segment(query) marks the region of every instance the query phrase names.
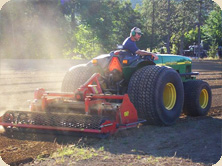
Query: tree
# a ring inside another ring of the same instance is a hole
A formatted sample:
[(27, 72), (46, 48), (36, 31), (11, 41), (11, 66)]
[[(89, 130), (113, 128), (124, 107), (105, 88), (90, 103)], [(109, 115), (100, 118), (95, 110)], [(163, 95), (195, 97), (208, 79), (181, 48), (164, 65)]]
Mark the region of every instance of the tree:
[(152, 50), (154, 46), (157, 47), (161, 47), (165, 44), (167, 48), (167, 52), (170, 53), (171, 42), (170, 41), (171, 36), (175, 33), (175, 21), (176, 17), (175, 8), (175, 2), (170, 0), (160, 0), (162, 1), (156, 0), (144, 0), (142, 10), (142, 16), (145, 17), (146, 22), (145, 23), (148, 33), (149, 35), (150, 33), (152, 43), (150, 43), (151, 49)]
[[(130, 1), (110, 0), (90, 0), (92, 1), (84, 0), (74, 0), (66, 2), (72, 4), (68, 5), (65, 6), (75, 6), (76, 10), (70, 12), (75, 12), (75, 18), (77, 31), (71, 27), (70, 34), (71, 38), (70, 41), (74, 44), (70, 45), (69, 43), (66, 44), (73, 48), (72, 50), (79, 53), (84, 51), (78, 51), (80, 39), (80, 37), (77, 41), (77, 33), (81, 33), (79, 27), (82, 25), (88, 30), (93, 34), (94, 42), (101, 46), (100, 51), (103, 52), (108, 52), (111, 50), (115, 49), (117, 44), (122, 44), (123, 40), (129, 35), (130, 30), (132, 27), (141, 25), (140, 20), (140, 13), (132, 9)], [(70, 14), (66, 12), (64, 15), (69, 17), (70, 19)], [(82, 42), (85, 39), (81, 39)], [(91, 55), (95, 55), (92, 52)], [(89, 55), (83, 55), (85, 57)], [(130, 20), (134, 20), (133, 22)], [(84, 38), (84, 36), (81, 37)]]
[(180, 41), (180, 53), (182, 54), (184, 47), (187, 48), (188, 48), (188, 46), (193, 44), (195, 43), (199, 45), (201, 44), (203, 32), (201, 32), (201, 28), (200, 27), (205, 24), (205, 21), (210, 11), (212, 10), (213, 2), (209, 0), (201, 0), (203, 1), (195, 0), (184, 0), (179, 7), (179, 8), (184, 12), (180, 13), (180, 17), (182, 20), (182, 25), (180, 28), (180, 36), (181, 34)]
[(208, 43), (208, 45), (212, 45), (210, 43), (215, 41), (217, 44), (222, 45), (222, 13), (220, 8), (218, 7), (220, 6), (216, 6), (215, 9), (216, 10), (211, 11), (211, 13), (209, 15), (208, 19), (207, 19), (205, 24), (202, 28), (203, 34), (203, 38), (206, 43)]
[(218, 45), (216, 41), (217, 40), (213, 40), (211, 43), (210, 48), (208, 53), (209, 57), (214, 58), (216, 58), (216, 56)]
[(142, 22), (144, 23), (147, 34), (147, 38), (150, 40), (147, 40), (147, 47), (150, 48), (151, 53), (153, 51), (155, 44), (156, 46), (158, 41), (156, 29), (157, 25), (156, 19), (158, 16), (159, 15), (157, 10), (155, 9), (158, 8), (158, 4), (159, 5), (157, 0), (144, 0), (141, 8)]
[(74, 33), (70, 39), (71, 43), (75, 42), (75, 46), (69, 45), (67, 46), (65, 51), (64, 52), (65, 57), (68, 58), (79, 58), (90, 59), (100, 54), (101, 52), (101, 46), (99, 42), (98, 44), (98, 39), (96, 35), (91, 31), (90, 27), (88, 27), (82, 24), (80, 24), (80, 25), (76, 27)]
[[(179, 45), (179, 52), (182, 56), (185, 45), (185, 33), (186, 33), (194, 27), (195, 27), (196, 13), (195, 15), (196, 9), (196, 5), (193, 0), (182, 0), (180, 4), (179, 3), (177, 7), (178, 19), (178, 27), (179, 37), (178, 37), (180, 42)], [(193, 42), (192, 40), (191, 42)], [(195, 39), (194, 40), (195, 42)]]
[(172, 14), (171, 9), (171, 0), (167, 0), (167, 20), (166, 18), (167, 26), (167, 39), (166, 43), (167, 53), (170, 54), (170, 45), (171, 31), (171, 24), (170, 26), (171, 18), (171, 12)]
[[(87, 24), (91, 27), (94, 32), (98, 37), (98, 39), (103, 46), (105, 52), (114, 48), (117, 43), (118, 44), (122, 43), (125, 37), (122, 37), (129, 34), (131, 28), (139, 23), (139, 13), (134, 12), (134, 11), (131, 6), (131, 2), (122, 2), (118, 0), (98, 0), (94, 1), (94, 0), (90, 1), (86, 0), (85, 1), (81, 1), (80, 6), (80, 12), (82, 23)], [(130, 20), (134, 20), (133, 22)]]
[[(106, 53), (116, 48), (116, 44), (122, 44), (123, 40), (129, 35), (131, 29), (136, 26), (141, 28), (144, 34), (140, 41), (137, 44), (139, 48), (144, 49), (150, 48), (151, 52), (166, 45), (168, 54), (169, 52), (182, 54), (184, 48), (198, 41), (198, 25), (204, 25), (201, 31), (199, 41), (203, 39), (205, 45), (212, 45), (211, 43), (216, 37), (216, 43), (221, 44), (221, 13), (210, 0), (203, 0), (201, 7), (198, 0), (143, 0), (142, 4), (137, 6), (133, 9), (130, 0), (46, 0), (20, 0), (18, 1), (9, 1), (0, 12), (0, 32), (1, 54), (6, 57), (27, 58), (38, 58), (61, 57), (62, 53), (66, 57), (81, 56), (85, 58), (90, 58), (101, 53)], [(211, 13), (213, 7), (215, 11)]]

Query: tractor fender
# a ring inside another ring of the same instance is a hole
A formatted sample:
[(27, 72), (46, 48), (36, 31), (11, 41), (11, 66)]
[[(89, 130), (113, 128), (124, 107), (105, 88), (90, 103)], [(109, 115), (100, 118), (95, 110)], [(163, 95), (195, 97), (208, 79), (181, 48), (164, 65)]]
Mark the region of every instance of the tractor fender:
[(128, 66), (124, 66), (123, 69), (123, 74), (126, 81), (129, 81), (134, 72), (135, 72), (139, 69), (145, 67), (143, 66), (153, 65), (157, 65), (152, 61), (145, 61), (142, 59), (140, 60), (138, 60), (134, 62), (130, 65)]
[(134, 68), (139, 68), (149, 65), (157, 65), (152, 61), (145, 61), (141, 59), (141, 60), (136, 61), (131, 64), (131, 67)]
[(84, 67), (88, 65), (86, 64), (80, 64), (70, 67), (68, 71), (70, 72), (70, 71), (74, 70), (79, 67)]

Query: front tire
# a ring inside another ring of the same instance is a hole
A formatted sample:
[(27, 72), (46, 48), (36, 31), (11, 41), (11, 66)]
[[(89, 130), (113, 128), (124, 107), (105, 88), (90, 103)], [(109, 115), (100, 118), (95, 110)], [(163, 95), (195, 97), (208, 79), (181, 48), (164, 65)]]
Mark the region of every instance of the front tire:
[(184, 91), (185, 95), (183, 112), (187, 115), (192, 116), (204, 116), (208, 113), (211, 106), (212, 98), (211, 88), (210, 87), (208, 83), (201, 80), (192, 80), (184, 83)]
[(181, 113), (183, 106), (184, 95), (183, 84), (179, 75), (176, 71), (170, 68), (157, 66), (151, 66), (147, 66), (142, 68), (135, 72), (131, 78), (128, 88), (128, 93), (131, 101), (134, 105), (137, 110), (139, 119), (140, 118), (146, 119), (148, 124), (163, 125), (170, 125), (174, 124), (179, 117)]

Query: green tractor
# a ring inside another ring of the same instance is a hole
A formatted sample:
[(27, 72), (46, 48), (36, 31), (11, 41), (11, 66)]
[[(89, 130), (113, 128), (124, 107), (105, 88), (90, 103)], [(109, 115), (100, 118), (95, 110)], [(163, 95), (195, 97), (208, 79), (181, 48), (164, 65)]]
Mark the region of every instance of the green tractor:
[(13, 131), (26, 132), (38, 131), (42, 132), (49, 131), (58, 134), (76, 133), (83, 134), (95, 134), (101, 138), (104, 138), (121, 130), (136, 127), (142, 123), (157, 125), (170, 125), (174, 124), (181, 114), (182, 110), (186, 115), (195, 116), (203, 116), (207, 114), (211, 106), (211, 100), (212, 96), (210, 86), (205, 82), (194, 78), (199, 73), (191, 72), (191, 59), (183, 56), (171, 55), (159, 55), (158, 61), (154, 61), (148, 56), (136, 56), (124, 50), (118, 50), (105, 55), (98, 56), (86, 64), (78, 65), (71, 68), (65, 75), (62, 85), (62, 92), (54, 92), (46, 91), (42, 88), (39, 88), (34, 91), (34, 99), (30, 105), (30, 111), (12, 110), (7, 111), (0, 118), (0, 125), (2, 125), (7, 133), (13, 133)]
[(146, 124), (163, 125), (170, 125), (174, 124), (181, 114), (182, 110), (186, 115), (193, 116), (203, 116), (207, 114), (211, 106), (212, 95), (210, 87), (208, 83), (201, 80), (196, 80), (197, 72), (192, 72), (192, 62), (190, 58), (184, 56), (174, 55), (164, 55), (160, 54), (158, 55), (159, 59), (154, 61), (148, 56), (133, 55), (125, 50), (117, 50), (107, 54), (101, 55), (93, 59), (88, 63), (75, 66), (69, 69), (64, 78), (61, 88), (62, 92), (73, 92), (89, 79), (94, 73), (99, 73), (101, 76), (99, 80), (103, 93), (107, 95), (122, 95), (127, 94), (137, 111), (138, 118), (146, 119)]

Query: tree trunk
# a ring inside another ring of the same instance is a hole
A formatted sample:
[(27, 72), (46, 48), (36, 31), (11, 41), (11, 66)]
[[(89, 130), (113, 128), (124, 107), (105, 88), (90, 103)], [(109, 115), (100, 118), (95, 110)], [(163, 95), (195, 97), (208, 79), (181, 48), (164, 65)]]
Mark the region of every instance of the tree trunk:
[(183, 6), (183, 16), (182, 29), (182, 34), (180, 40), (180, 52), (179, 50), (181, 56), (182, 54), (183, 56), (184, 44), (184, 40), (185, 26), (185, 19), (186, 11)]
[(153, 2), (153, 6), (152, 15), (152, 28), (151, 41), (151, 46), (150, 50), (152, 53), (153, 47), (153, 46), (155, 43), (154, 35), (155, 31), (154, 33), (155, 23), (155, 4), (154, 0), (151, 2)]
[(201, 36), (200, 28), (201, 24), (201, 13), (202, 5), (202, 1), (199, 1), (200, 4), (199, 9), (198, 22), (198, 50), (197, 57), (200, 58), (200, 50)]
[(168, 8), (167, 13), (168, 11), (167, 22), (167, 33), (168, 31), (167, 38), (166, 46), (167, 50), (167, 53), (170, 54), (170, 38), (171, 34), (170, 23), (170, 16), (171, 18), (170, 14), (171, 16), (170, 5), (171, 1), (169, 0), (168, 1)]

